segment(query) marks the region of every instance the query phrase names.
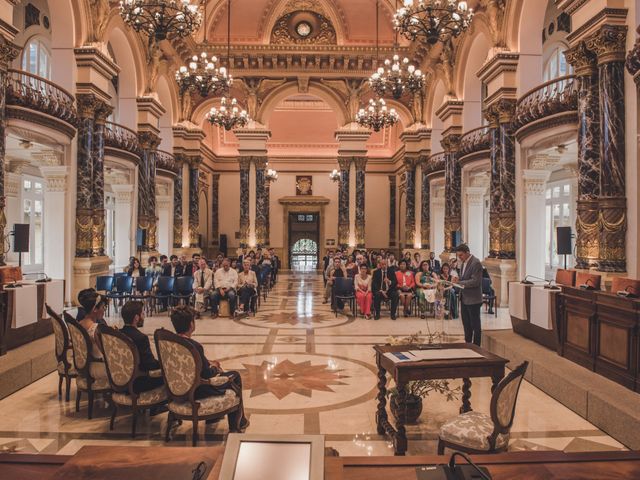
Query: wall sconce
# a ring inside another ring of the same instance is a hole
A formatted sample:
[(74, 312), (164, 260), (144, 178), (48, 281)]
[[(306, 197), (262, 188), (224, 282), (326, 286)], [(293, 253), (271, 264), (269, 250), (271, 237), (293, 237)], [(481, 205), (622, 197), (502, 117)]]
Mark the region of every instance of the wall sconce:
[(329, 175), (330, 180), (334, 182), (338, 182), (341, 180), (341, 176), (340, 172), (336, 169), (334, 169)]
[(270, 183), (278, 180), (278, 174), (276, 170), (272, 169), (267, 169), (267, 170), (265, 174), (265, 180)]

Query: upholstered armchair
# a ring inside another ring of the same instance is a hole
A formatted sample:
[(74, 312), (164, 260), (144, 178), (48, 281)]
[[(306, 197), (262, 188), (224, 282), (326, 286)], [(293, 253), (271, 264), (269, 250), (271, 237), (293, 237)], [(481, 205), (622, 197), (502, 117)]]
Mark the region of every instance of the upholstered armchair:
[(73, 352), (66, 323), (57, 313), (52, 310), (50, 306), (45, 304), (46, 310), (52, 321), (55, 343), (55, 353), (57, 361), (57, 371), (59, 376), (58, 391), (58, 397), (62, 398), (62, 385), (64, 379), (66, 388), (65, 397), (65, 401), (70, 401), (70, 395), (71, 379), (77, 377), (77, 372), (73, 363)]
[[(228, 378), (223, 376), (206, 379), (201, 379), (202, 360), (194, 345), (187, 340), (165, 329), (160, 329), (155, 332), (154, 337), (165, 383), (169, 394), (169, 415), (165, 437), (165, 441), (169, 441), (169, 433), (173, 419), (184, 419), (192, 421), (192, 443), (194, 447), (197, 443), (198, 433), (198, 421), (203, 420), (214, 420), (219, 419), (239, 409), (241, 392), (235, 392), (230, 388), (226, 390), (224, 395), (217, 395), (196, 400), (195, 395), (196, 389), (202, 385), (224, 386), (228, 382)], [(230, 421), (229, 428), (235, 431)]]
[(132, 425), (132, 437), (135, 437), (137, 417), (140, 412), (160, 405), (167, 402), (167, 393), (164, 385), (155, 388), (138, 394), (134, 392), (134, 382), (139, 378), (147, 376), (147, 372), (139, 370), (140, 359), (138, 350), (132, 340), (125, 335), (105, 325), (99, 325), (98, 330), (99, 342), (106, 366), (108, 379), (112, 392), (111, 397), (113, 404), (109, 430), (113, 430), (115, 419), (117, 415), (118, 405), (131, 407), (133, 416)]
[(439, 435), (438, 454), (443, 454), (446, 448), (474, 454), (503, 452), (507, 450), (510, 432), (515, 414), (515, 409), (520, 386), (528, 365), (525, 361), (502, 379), (493, 392), (490, 407), (490, 415), (472, 411), (464, 413), (442, 425)]
[(69, 316), (65, 315), (65, 319), (69, 330), (73, 352), (74, 365), (77, 371), (76, 384), (77, 389), (76, 394), (76, 412), (79, 411), (81, 396), (83, 391), (88, 393), (88, 419), (92, 419), (95, 393), (99, 393), (108, 394), (111, 390), (107, 376), (97, 375), (98, 371), (104, 370), (104, 364), (102, 359), (95, 358), (91, 349), (91, 340), (87, 331), (77, 322)]

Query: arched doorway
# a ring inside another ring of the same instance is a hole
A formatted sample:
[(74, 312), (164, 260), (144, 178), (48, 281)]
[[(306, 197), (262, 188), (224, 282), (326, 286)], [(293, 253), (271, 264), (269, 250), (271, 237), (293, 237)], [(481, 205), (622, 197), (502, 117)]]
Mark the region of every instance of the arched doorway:
[(289, 251), (290, 269), (300, 271), (310, 271), (314, 270), (318, 267), (319, 259), (319, 229), (320, 217), (319, 213), (303, 212), (289, 214)]
[(291, 250), (291, 266), (293, 270), (300, 271), (311, 271), (315, 270), (318, 262), (318, 258), (319, 248), (318, 243), (316, 240), (309, 238), (301, 238), (292, 245)]

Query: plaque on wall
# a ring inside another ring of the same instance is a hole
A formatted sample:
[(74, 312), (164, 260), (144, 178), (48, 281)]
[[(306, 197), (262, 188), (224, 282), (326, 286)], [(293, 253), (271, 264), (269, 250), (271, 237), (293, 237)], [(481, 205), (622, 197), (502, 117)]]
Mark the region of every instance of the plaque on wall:
[(296, 176), (296, 195), (312, 195), (312, 176)]

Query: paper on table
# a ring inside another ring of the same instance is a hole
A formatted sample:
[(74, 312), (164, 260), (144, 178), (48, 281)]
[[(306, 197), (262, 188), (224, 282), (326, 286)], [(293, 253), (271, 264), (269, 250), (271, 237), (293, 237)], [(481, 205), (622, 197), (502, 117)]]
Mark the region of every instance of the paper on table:
[(417, 359), (409, 354), (409, 352), (389, 352), (384, 354), (384, 356), (390, 359), (395, 363), (399, 363), (406, 362), (416, 361)]
[(410, 351), (410, 356), (413, 356), (413, 361), (432, 360), (463, 359), (472, 358), (485, 358), (481, 354), (471, 349), (465, 348), (448, 348), (445, 347), (441, 349), (413, 350)]

